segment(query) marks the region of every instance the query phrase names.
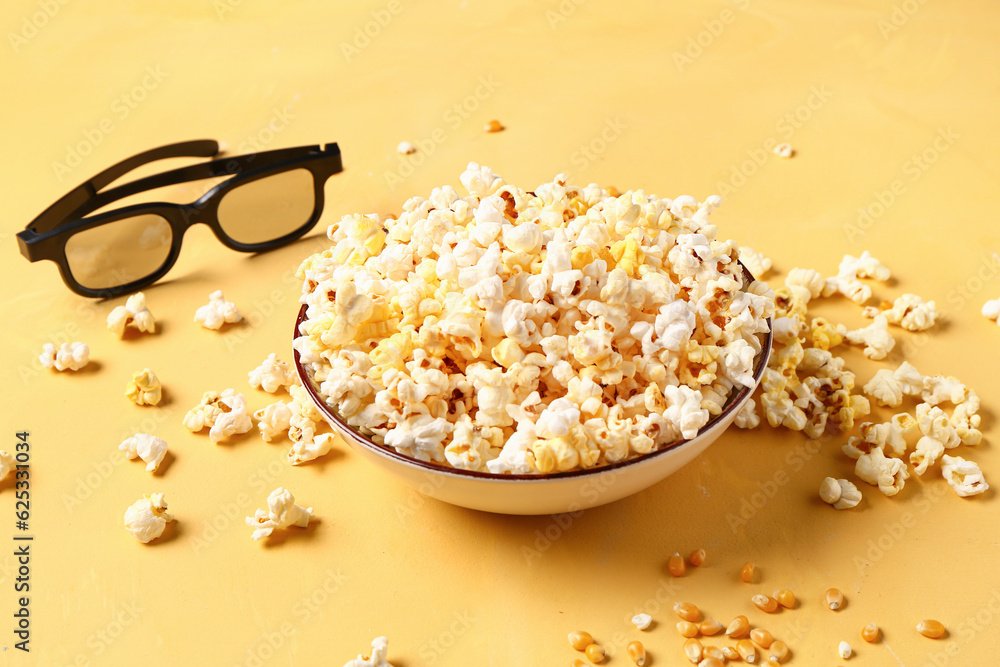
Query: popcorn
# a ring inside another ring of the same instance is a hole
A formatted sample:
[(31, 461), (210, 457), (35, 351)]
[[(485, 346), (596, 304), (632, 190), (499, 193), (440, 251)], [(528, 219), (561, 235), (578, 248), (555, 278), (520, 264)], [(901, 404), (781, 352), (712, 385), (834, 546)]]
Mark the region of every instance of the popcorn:
[(902, 401), (903, 392), (892, 371), (888, 369), (880, 369), (872, 379), (863, 388), (864, 392), (874, 398), (879, 405), (893, 407), (898, 407)]
[(335, 436), (330, 433), (326, 433), (317, 436), (310, 442), (302, 441), (295, 442), (287, 455), (288, 460), (291, 465), (299, 465), (306, 462), (314, 460), (329, 453), (332, 449)]
[(800, 287), (804, 288), (808, 291), (811, 298), (816, 298), (822, 295), (826, 297), (826, 281), (820, 273), (812, 269), (793, 268), (789, 273), (785, 280), (785, 285), (790, 288), (795, 287)]
[(898, 325), (905, 329), (912, 331), (922, 331), (933, 327), (937, 320), (939, 314), (934, 301), (924, 302), (918, 295), (908, 293), (902, 295), (895, 300), (889, 308), (876, 309), (870, 307), (865, 309), (864, 313), (865, 317), (875, 317), (880, 313), (886, 317), (889, 323)]
[(944, 444), (934, 438), (927, 436), (922, 436), (917, 442), (915, 451), (910, 454), (909, 458), (910, 464), (914, 467), (914, 471), (918, 476), (921, 475), (942, 456), (945, 450)]
[(46, 343), (43, 347), (43, 352), (38, 359), (45, 368), (54, 368), (59, 371), (71, 370), (76, 371), (86, 366), (89, 361), (89, 346), (81, 341), (71, 343), (62, 343), (58, 349), (54, 344)]
[(294, 370), (288, 363), (277, 359), (276, 353), (271, 353), (260, 365), (248, 374), (249, 383), (252, 387), (262, 389), (269, 393), (274, 393), (284, 386), (293, 384), (298, 381)]
[(125, 304), (115, 307), (109, 314), (107, 318), (107, 329), (114, 333), (120, 338), (124, 337), (125, 330), (128, 326), (132, 326), (141, 332), (155, 333), (156, 329), (155, 319), (146, 306), (145, 296), (141, 291), (128, 297)]
[(895, 340), (888, 332), (888, 321), (884, 315), (877, 315), (869, 326), (852, 331), (846, 332), (845, 337), (847, 341), (857, 345), (865, 345), (864, 353), (866, 357), (875, 360), (883, 360), (895, 346)]
[(314, 515), (312, 508), (305, 508), (295, 504), (293, 495), (286, 489), (278, 486), (267, 498), (268, 510), (260, 509), (256, 510), (254, 517), (246, 517), (246, 524), (253, 528), (252, 539), (258, 541), (271, 535), (274, 530), (287, 528), (293, 526), (306, 527)]
[(825, 502), (831, 505), (836, 509), (840, 510), (853, 508), (859, 504), (862, 497), (861, 493), (853, 483), (845, 479), (837, 479), (830, 477), (825, 477), (821, 484), (819, 492), (820, 498)]
[(989, 487), (978, 465), (961, 457), (952, 457), (944, 454), (941, 459), (942, 463), (941, 467), (943, 477), (959, 496), (968, 497), (985, 492)]
[[(683, 438), (692, 438), (739, 388), (754, 386), (753, 368), (774, 310), (774, 294), (765, 284), (747, 280), (737, 260), (740, 250), (730, 241), (722, 241), (706, 217), (721, 199), (682, 196), (670, 201), (638, 191), (613, 195), (597, 186), (573, 187), (562, 174), (528, 192), (507, 183), (489, 169), (471, 162), (460, 179), (470, 196), (462, 197), (448, 185), (407, 201), (398, 217), (347, 216), (327, 231), (334, 246), (307, 259), (299, 269), (307, 315), (293, 344), (324, 400), (347, 423), (377, 443), (419, 460), (498, 474), (535, 474), (599, 466), (650, 452)], [(320, 419), (307, 397), (289, 404), (289, 436), (305, 452)], [(278, 407), (258, 415), (276, 421), (260, 427), (271, 435), (284, 425)], [(842, 426), (854, 409), (848, 397), (830, 422)], [(826, 427), (826, 415), (814, 420), (813, 430)], [(789, 323), (790, 336), (797, 336), (802, 324)], [(810, 421), (799, 408), (803, 429)]]
[(385, 636), (375, 638), (371, 643), (372, 649), (371, 657), (364, 655), (360, 655), (356, 658), (347, 662), (343, 667), (393, 667), (387, 660), (387, 640)]
[(838, 276), (843, 276), (847, 275), (859, 278), (871, 278), (883, 282), (889, 281), (891, 274), (890, 270), (866, 250), (860, 256), (856, 258), (850, 255), (845, 255), (839, 266)]
[(254, 412), (253, 418), (257, 420), (258, 428), (264, 441), (269, 443), (277, 436), (289, 429), (292, 416), (291, 402), (278, 401)]
[(144, 544), (148, 543), (162, 535), (168, 522), (173, 521), (173, 516), (166, 512), (167, 506), (162, 493), (154, 493), (143, 497), (131, 505), (124, 514), (124, 524), (126, 529), (137, 539)]
[(167, 453), (167, 443), (163, 440), (150, 434), (140, 433), (126, 439), (119, 445), (118, 449), (125, 452), (126, 459), (132, 460), (138, 457), (147, 464), (145, 469), (150, 472), (155, 472)]
[(952, 377), (939, 376), (928, 376), (924, 378), (924, 386), (921, 397), (924, 402), (933, 406), (947, 401), (955, 405), (962, 403), (965, 399), (968, 391), (964, 384), (956, 378)]
[(134, 373), (132, 378), (126, 386), (125, 396), (131, 401), (140, 406), (145, 405), (153, 406), (160, 403), (162, 396), (162, 386), (160, 381), (153, 371), (147, 368), (142, 371)]
[(905, 486), (905, 480), (909, 478), (909, 474), (903, 461), (899, 459), (885, 456), (881, 448), (876, 448), (867, 453), (862, 455), (856, 460), (855, 472), (858, 477), (867, 483), (878, 486), (879, 490), (887, 496), (894, 496)]
[(739, 252), (739, 260), (755, 278), (759, 280), (770, 271), (773, 265), (772, 260), (766, 257), (761, 253), (748, 246), (741, 246)]
[(932, 406), (927, 403), (920, 403), (916, 409), (916, 419), (919, 431), (922, 435), (931, 437), (941, 442), (946, 449), (951, 449), (960, 445), (961, 440), (955, 427), (948, 416), (940, 407)]
[(649, 628), (652, 622), (652, 618), (650, 614), (640, 613), (632, 617), (631, 621), (638, 630), (645, 630)]
[(10, 453), (4, 450), (0, 450), (0, 483), (15, 469), (15, 457)]
[(247, 412), (246, 397), (230, 388), (220, 393), (214, 392), (205, 392), (199, 405), (188, 411), (183, 420), (184, 426), (195, 433), (205, 428), (210, 428), (209, 436), (212, 442), (216, 444), (234, 435), (246, 433), (253, 427), (252, 420)]
[(397, 146), (396, 150), (399, 154), (404, 155), (408, 155), (416, 153), (417, 149), (413, 144), (407, 141), (401, 141)]
[(242, 318), (234, 303), (226, 301), (221, 290), (217, 290), (209, 295), (209, 303), (198, 308), (194, 317), (194, 321), (209, 329), (218, 330), (225, 324), (239, 322)]
[(776, 145), (773, 150), (774, 154), (779, 157), (787, 159), (793, 156), (794, 152), (792, 146), (787, 142)]
[(734, 420), (734, 424), (739, 428), (744, 429), (750, 429), (757, 428), (760, 423), (760, 417), (756, 409), (756, 402), (751, 398), (740, 410), (737, 414)]
[(983, 306), (981, 312), (984, 317), (996, 321), (1000, 324), (1000, 298), (988, 301)]

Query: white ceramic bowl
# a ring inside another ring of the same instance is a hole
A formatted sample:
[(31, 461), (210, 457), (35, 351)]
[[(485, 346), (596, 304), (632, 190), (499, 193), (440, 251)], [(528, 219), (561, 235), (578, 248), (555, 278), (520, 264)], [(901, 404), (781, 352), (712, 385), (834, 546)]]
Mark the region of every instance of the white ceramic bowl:
[[(299, 359), (298, 351), (294, 352), (295, 367), (301, 381), (319, 410), (332, 427), (358, 453), (424, 495), (467, 508), (505, 514), (534, 515), (573, 512), (609, 503), (643, 490), (664, 479), (697, 457), (728, 428), (741, 408), (749, 401), (766, 368), (771, 349), (771, 332), (762, 339), (762, 351), (755, 360), (753, 388), (744, 388), (730, 397), (721, 414), (713, 418), (690, 440), (673, 443), (647, 455), (592, 469), (542, 475), (504, 475), (457, 469), (416, 460), (379, 445), (356, 431), (327, 406)], [(306, 306), (302, 305), (296, 322), (294, 337), (299, 335), (299, 325), (305, 317)]]

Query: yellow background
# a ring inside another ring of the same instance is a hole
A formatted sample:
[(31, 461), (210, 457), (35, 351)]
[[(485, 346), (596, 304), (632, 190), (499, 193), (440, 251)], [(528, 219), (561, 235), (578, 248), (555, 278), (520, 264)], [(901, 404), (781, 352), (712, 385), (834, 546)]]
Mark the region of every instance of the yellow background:
[[(752, 0), (687, 3), (582, 1), (337, 3), (210, 0), (157, 3), (11, 0), (1, 9), (0, 87), (3, 91), (2, 355), (3, 448), (26, 428), (32, 443), (31, 654), (12, 648), (14, 492), (10, 479), (0, 489), (0, 665), (340, 665), (386, 634), (394, 665), (568, 665), (576, 655), (564, 640), (570, 629), (589, 629), (624, 666), (623, 639), (641, 637), (625, 620), (645, 608), (658, 623), (642, 637), (656, 665), (684, 664), (668, 604), (688, 599), (725, 622), (743, 612), (791, 645), (794, 664), (835, 664), (838, 641), (853, 643), (857, 665), (995, 665), (1000, 631), (997, 493), (961, 500), (933, 473), (889, 500), (865, 484), (860, 508), (838, 513), (817, 500), (823, 476), (853, 476), (837, 438), (809, 451), (804, 436), (775, 430), (731, 431), (680, 473), (634, 497), (569, 518), (492, 516), (425, 500), (343, 447), (318, 463), (293, 470), (284, 460), (287, 443), (266, 445), (254, 434), (219, 447), (181, 427), (181, 416), (207, 389), (241, 388), (255, 410), (273, 399), (246, 385), (246, 374), (271, 351), (288, 360), (299, 287), (291, 276), (301, 259), (325, 246), (324, 227), (348, 212), (396, 212), (406, 198), (457, 180), (469, 159), (490, 165), (511, 182), (528, 188), (566, 171), (574, 182), (643, 188), (664, 196), (724, 194), (725, 206), (712, 215), (722, 234), (774, 257), (774, 285), (795, 265), (833, 273), (842, 255), (868, 249), (894, 270), (894, 282), (874, 287), (878, 300), (910, 291), (937, 302), (947, 321), (924, 336), (899, 331), (890, 364), (909, 358), (922, 372), (956, 375), (982, 394), (986, 443), (966, 454), (1000, 485), (995, 422), (1000, 405), (996, 352), (1000, 329), (977, 314), (984, 300), (1000, 296), (998, 269), (988, 258), (1000, 248), (996, 111), (1000, 106), (1000, 4), (988, 1), (820, 1)], [(115, 161), (154, 146), (191, 138), (217, 138), (239, 151), (338, 141), (346, 169), (328, 183), (326, 215), (312, 236), (259, 258), (226, 251), (205, 228), (192, 228), (169, 278), (145, 292), (161, 332), (119, 341), (103, 327), (113, 303), (85, 300), (64, 289), (53, 264), (30, 265), (17, 255), (15, 232), (64, 192)], [(270, 544), (252, 543), (243, 521), (278, 484), (315, 509), (318, 524)], [(163, 491), (177, 522), (157, 545), (141, 546), (120, 525), (125, 507), (152, 491)], [(155, 477), (117, 455), (117, 443), (140, 430), (169, 442), (173, 461)], [(58, 374), (42, 369), (36, 360), (44, 342), (89, 342), (93, 360), (86, 372)], [(238, 305), (248, 321), (218, 334), (193, 324), (193, 312), (217, 288)], [(139, 408), (122, 396), (130, 374), (147, 366), (160, 375), (168, 398), (161, 408)], [(802, 598), (799, 609), (768, 618), (750, 607), (750, 594), (788, 586)], [(709, 553), (705, 567), (673, 582), (664, 569), (669, 554), (699, 547)], [(832, 299), (818, 311), (854, 327), (863, 323), (859, 307)], [(915, 635), (914, 624), (925, 616), (942, 620), (952, 633), (938, 643)], [(836, 614), (818, 604), (827, 586), (841, 587), (850, 603)], [(879, 368), (853, 349), (844, 353), (863, 384)], [(735, 572), (746, 559), (759, 563), (764, 579), (749, 587)], [(871, 620), (884, 627), (885, 643), (864, 645), (858, 631)], [(782, 161), (765, 149), (782, 140), (794, 145), (795, 158)], [(422, 147), (408, 159), (394, 152), (401, 139)], [(495, 117), (508, 128), (497, 135), (481, 131)]]

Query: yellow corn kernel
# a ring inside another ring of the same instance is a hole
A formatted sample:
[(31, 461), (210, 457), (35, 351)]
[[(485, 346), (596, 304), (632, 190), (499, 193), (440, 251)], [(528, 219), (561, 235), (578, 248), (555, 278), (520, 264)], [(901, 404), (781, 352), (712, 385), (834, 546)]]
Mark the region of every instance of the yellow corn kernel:
[(861, 636), (867, 642), (872, 643), (877, 641), (880, 634), (880, 630), (878, 626), (875, 622), (871, 622), (862, 629)]
[(688, 558), (689, 563), (694, 567), (700, 567), (705, 561), (707, 555), (705, 549), (701, 548), (694, 551), (692, 551)]
[(588, 667), (587, 663), (584, 661), (580, 659), (574, 659), (572, 663), (571, 662), (571, 667)]
[(723, 646), (721, 650), (726, 661), (735, 661), (741, 659), (741, 657), (737, 649), (731, 646)]
[(713, 636), (724, 630), (724, 626), (713, 618), (709, 618), (700, 623), (699, 628), (700, 633), (705, 636)]
[(832, 610), (836, 611), (843, 607), (845, 600), (843, 593), (839, 590), (835, 588), (831, 588), (826, 591), (825, 600), (826, 605)]
[(571, 646), (576, 650), (583, 651), (590, 645), (594, 643), (594, 639), (590, 633), (583, 631), (574, 631), (569, 633), (568, 640)]
[(488, 133), (496, 133), (501, 131), (505, 129), (503, 125), (497, 120), (493, 119), (484, 125), (484, 131)]
[(745, 637), (749, 634), (750, 628), (749, 622), (746, 616), (742, 615), (739, 615), (732, 620), (726, 630), (725, 634), (734, 639), (739, 639)]
[(603, 648), (594, 642), (585, 648), (585, 654), (588, 660), (595, 664), (598, 664), (602, 662), (606, 659), (606, 654)]
[(744, 582), (749, 583), (753, 582), (756, 573), (756, 569), (753, 563), (747, 561), (742, 567), (740, 573), (740, 579)]
[(770, 632), (761, 628), (754, 628), (750, 633), (750, 639), (756, 644), (763, 649), (768, 649), (772, 644), (774, 640)]
[(746, 639), (743, 639), (738, 642), (736, 647), (739, 654), (742, 659), (749, 664), (752, 664), (756, 662), (757, 656), (756, 649), (751, 641)]
[(676, 553), (668, 559), (667, 569), (670, 574), (675, 577), (680, 577), (684, 575), (686, 571), (686, 568), (683, 557), (678, 553)]
[(691, 663), (697, 664), (701, 661), (703, 654), (703, 647), (701, 643), (698, 639), (691, 638), (686, 641), (683, 646), (683, 650), (685, 655)]
[(917, 624), (916, 629), (920, 634), (926, 637), (936, 639), (943, 637), (946, 633), (946, 628), (941, 622), (931, 619), (924, 619)]
[(720, 647), (714, 646), (704, 647), (703, 655), (703, 659), (713, 659), (725, 662), (725, 656)]
[(682, 620), (675, 624), (680, 635), (686, 638), (693, 638), (698, 636), (700, 632), (699, 623)]
[(768, 649), (769, 651), (770, 659), (778, 662), (779, 663), (784, 662), (788, 657), (790, 652), (786, 644), (779, 640), (775, 640)]
[(752, 596), (751, 600), (757, 608), (767, 613), (773, 613), (777, 611), (779, 606), (777, 600), (767, 595), (760, 594)]
[(714, 657), (709, 657), (704, 659), (698, 663), (698, 667), (725, 667), (725, 663), (724, 660), (721, 660)]
[(638, 641), (632, 641), (627, 646), (627, 653), (634, 663), (639, 667), (644, 667), (646, 660), (646, 654), (645, 649), (642, 643)]
[(699, 621), (701, 614), (699, 609), (694, 604), (683, 602), (674, 603), (673, 610), (680, 618), (686, 621), (695, 622)]
[(774, 592), (773, 596), (782, 607), (792, 609), (796, 606), (796, 599), (792, 591), (786, 589), (782, 589)]

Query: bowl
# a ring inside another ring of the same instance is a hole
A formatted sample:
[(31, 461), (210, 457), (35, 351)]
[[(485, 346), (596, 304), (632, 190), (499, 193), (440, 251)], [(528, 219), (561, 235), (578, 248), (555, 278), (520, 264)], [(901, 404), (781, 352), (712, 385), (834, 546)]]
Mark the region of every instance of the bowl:
[[(423, 495), (466, 508), (502, 514), (539, 515), (576, 512), (615, 501), (643, 490), (663, 480), (697, 457), (728, 428), (744, 405), (748, 402), (761, 379), (770, 355), (772, 334), (768, 332), (762, 341), (762, 351), (755, 359), (753, 387), (746, 387), (730, 396), (721, 413), (711, 419), (692, 439), (677, 441), (649, 454), (590, 469), (540, 475), (497, 474), (459, 469), (416, 460), (376, 443), (350, 426), (325, 403), (316, 385), (301, 362), (297, 351), (293, 352), (295, 369), (302, 384), (324, 418), (354, 451)], [(296, 320), (293, 338), (299, 335), (299, 326), (304, 319), (307, 306), (303, 305)]]

